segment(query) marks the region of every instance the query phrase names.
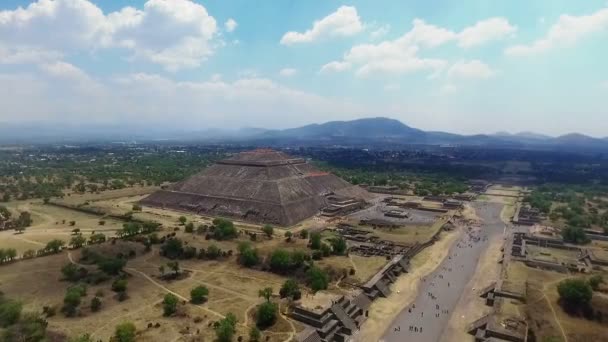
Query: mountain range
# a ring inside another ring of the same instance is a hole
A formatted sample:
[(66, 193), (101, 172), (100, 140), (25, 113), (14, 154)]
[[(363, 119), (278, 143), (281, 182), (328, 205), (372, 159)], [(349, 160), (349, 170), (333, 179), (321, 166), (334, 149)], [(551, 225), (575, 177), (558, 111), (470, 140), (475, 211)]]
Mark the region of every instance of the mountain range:
[(443, 145), (466, 146), (484, 146), (526, 148), (573, 149), (608, 150), (608, 138), (601, 139), (575, 133), (555, 137), (531, 132), (522, 132), (513, 134), (505, 132), (490, 134), (464, 135), (434, 131), (425, 131), (411, 127), (397, 120), (383, 117), (358, 119), (349, 121), (333, 121), (320, 124), (313, 124), (300, 127), (281, 130), (271, 130), (259, 131), (255, 134), (246, 137), (245, 140), (291, 143), (311, 143), (316, 142), (320, 144), (334, 143), (339, 144), (351, 144), (355, 143), (368, 144), (374, 143), (378, 144), (385, 143), (404, 145)]
[(377, 117), (343, 121), (332, 121), (320, 124), (313, 124), (281, 130), (249, 127), (240, 129), (168, 130), (155, 125), (149, 129), (142, 127), (136, 128), (119, 125), (108, 126), (26, 125), (18, 125), (0, 124), (0, 144), (29, 143), (82, 142), (105, 141), (184, 141), (249, 143), (259, 145), (287, 145), (291, 144), (310, 145), (379, 146), (433, 145), (450, 146), (484, 146), (489, 147), (546, 149), (608, 152), (608, 138), (596, 138), (576, 133), (554, 137), (533, 132), (521, 132), (513, 134), (506, 132), (500, 132), (489, 134), (464, 135), (435, 131), (426, 131), (411, 127), (397, 120), (383, 117)]

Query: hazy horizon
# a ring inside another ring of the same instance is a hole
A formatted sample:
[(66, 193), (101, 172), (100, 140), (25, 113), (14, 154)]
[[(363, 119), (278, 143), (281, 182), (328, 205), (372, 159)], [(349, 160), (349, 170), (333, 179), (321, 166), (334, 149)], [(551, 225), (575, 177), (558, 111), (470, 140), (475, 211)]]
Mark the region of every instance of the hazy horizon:
[(258, 4), (242, 0), (225, 1), (155, 0), (121, 1), (57, 0), (19, 1), (9, 0), (0, 3), (0, 79), (2, 83), (0, 123), (32, 125), (136, 126), (143, 129), (186, 130), (259, 128), (282, 129), (322, 122), (386, 116), (418, 129), (463, 134), (492, 134), (498, 132), (532, 132), (554, 136), (576, 133), (602, 138), (608, 136), (606, 116), (608, 73), (604, 60), (608, 59), (608, 3), (604, 0), (576, 2), (562, 0), (496, 1), (467, 0), (456, 3), (445, 0), (429, 4), (424, 1), (349, 1), (271, 2)]

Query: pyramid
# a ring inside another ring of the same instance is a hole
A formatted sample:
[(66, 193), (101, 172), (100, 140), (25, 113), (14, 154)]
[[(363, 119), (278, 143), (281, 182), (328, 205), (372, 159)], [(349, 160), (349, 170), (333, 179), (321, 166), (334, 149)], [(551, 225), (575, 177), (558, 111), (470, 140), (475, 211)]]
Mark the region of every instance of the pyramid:
[(290, 226), (314, 215), (329, 204), (327, 196), (334, 195), (364, 200), (371, 196), (366, 191), (330, 173), (320, 171), (301, 158), (294, 158), (282, 152), (264, 149), (239, 153), (229, 158), (218, 162), (186, 180), (176, 183), (165, 189), (156, 192), (141, 201), (142, 205), (185, 211), (203, 215), (227, 217), (250, 222)]

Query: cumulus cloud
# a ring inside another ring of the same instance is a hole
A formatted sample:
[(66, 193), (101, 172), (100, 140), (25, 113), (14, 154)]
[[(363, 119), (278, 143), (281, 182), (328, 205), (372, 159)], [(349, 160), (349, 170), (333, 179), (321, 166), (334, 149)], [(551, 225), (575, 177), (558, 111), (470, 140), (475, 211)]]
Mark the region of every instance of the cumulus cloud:
[(39, 0), (24, 8), (20, 8), (0, 12), (0, 42), (22, 50), (59, 51), (66, 53), (111, 48), (121, 48), (130, 52), (133, 57), (143, 59), (163, 66), (169, 70), (197, 67), (213, 53), (215, 36), (217, 31), (216, 21), (203, 6), (188, 0), (148, 0), (141, 10), (131, 7), (126, 7), (118, 11), (105, 14), (99, 7), (87, 0)]
[(234, 19), (230, 18), (225, 22), (225, 24), (224, 25), (227, 32), (232, 32), (236, 29), (238, 25), (236, 21)]
[(291, 45), (299, 43), (307, 43), (330, 37), (349, 36), (355, 35), (363, 30), (364, 26), (359, 16), (355, 7), (349, 6), (342, 6), (333, 13), (320, 20), (314, 22), (312, 28), (302, 33), (293, 31), (288, 32), (284, 34), (280, 42), (284, 45)]
[(458, 35), (458, 44), (460, 47), (467, 48), (483, 44), (490, 41), (497, 40), (513, 35), (517, 30), (517, 28), (509, 23), (507, 19), (498, 17), (495, 17), (480, 21), (473, 25), (462, 30)]
[(493, 77), (496, 73), (491, 67), (484, 63), (478, 60), (472, 60), (470, 61), (459, 61), (455, 63), (448, 69), (447, 74), (448, 78), (461, 79), (485, 79)]
[(297, 69), (293, 68), (284, 68), (279, 71), (279, 74), (284, 77), (289, 77), (293, 76), (297, 74)]
[(600, 31), (608, 30), (608, 8), (603, 8), (591, 14), (579, 16), (566, 15), (561, 15), (555, 24), (551, 26), (545, 37), (537, 40), (529, 44), (510, 46), (505, 51), (506, 54), (512, 56), (528, 56), (538, 54), (556, 47), (572, 45), (584, 37)]
[(379, 26), (371, 31), (370, 34), (370, 38), (376, 40), (374, 39), (378, 39), (386, 35), (390, 30), (390, 25), (388, 24), (384, 25)]
[(340, 72), (348, 70), (351, 68), (351, 64), (348, 62), (334, 61), (326, 64), (321, 67), (320, 71), (321, 73)]
[(414, 19), (411, 30), (394, 40), (387, 40), (374, 44), (361, 44), (353, 46), (344, 56), (343, 61), (332, 62), (322, 67), (322, 71), (327, 67), (341, 65), (335, 63), (343, 63), (350, 66), (357, 66), (356, 75), (362, 77), (380, 73), (389, 74), (405, 74), (420, 71), (430, 72), (433, 78), (440, 74), (449, 63), (445, 60), (438, 58), (419, 57), (420, 49), (429, 49), (438, 47), (451, 42), (455, 42), (463, 48), (468, 48), (503, 38), (514, 33), (516, 28), (508, 23), (507, 19), (499, 18), (491, 18), (479, 22), (458, 32), (427, 23), (420, 19)]

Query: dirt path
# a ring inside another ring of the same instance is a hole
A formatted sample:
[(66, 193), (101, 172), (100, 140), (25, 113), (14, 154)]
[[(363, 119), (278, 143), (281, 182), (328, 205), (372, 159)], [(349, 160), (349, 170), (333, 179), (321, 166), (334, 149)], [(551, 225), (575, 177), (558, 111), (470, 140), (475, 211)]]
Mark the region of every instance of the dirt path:
[(354, 341), (366, 342), (369, 341), (379, 341), (392, 322), (392, 317), (395, 317), (416, 298), (421, 278), (426, 276), (434, 271), (447, 256), (451, 246), (463, 232), (462, 227), (452, 232), (444, 235), (443, 234), (441, 239), (432, 246), (426, 249), (412, 259), (412, 270), (408, 273), (402, 276), (391, 286), (392, 294), (387, 298), (381, 298), (373, 302), (369, 310), (369, 318), (362, 326), (360, 331), (353, 335)]
[(502, 204), (476, 202), (472, 204), (482, 221), (480, 227), (472, 227), (468, 229), (465, 235), (459, 238), (457, 243), (446, 247), (450, 257), (444, 257), (435, 271), (423, 278), (416, 295), (415, 299), (409, 307), (403, 310), (395, 317), (381, 338), (385, 341), (390, 342), (401, 342), (405, 340), (413, 342), (429, 342), (440, 341), (451, 317), (462, 297), (473, 291), (467, 286), (473, 278), (481, 257), (488, 248), (492, 239), (503, 234), (504, 224), (500, 219), (500, 213), (503, 208)]
[[(472, 322), (491, 312), (491, 307), (486, 306), (484, 298), (480, 298), (476, 291), (466, 291), (460, 299), (448, 322), (446, 329), (441, 339), (442, 342), (459, 341), (472, 341), (473, 337), (466, 332), (466, 327)], [(473, 277), (467, 285), (466, 289), (480, 289), (489, 285), (494, 281), (499, 278), (500, 270), (500, 266), (498, 262), (502, 254), (500, 248), (503, 242), (502, 236), (496, 236), (490, 242), (490, 244), (486, 250), (481, 256)]]

